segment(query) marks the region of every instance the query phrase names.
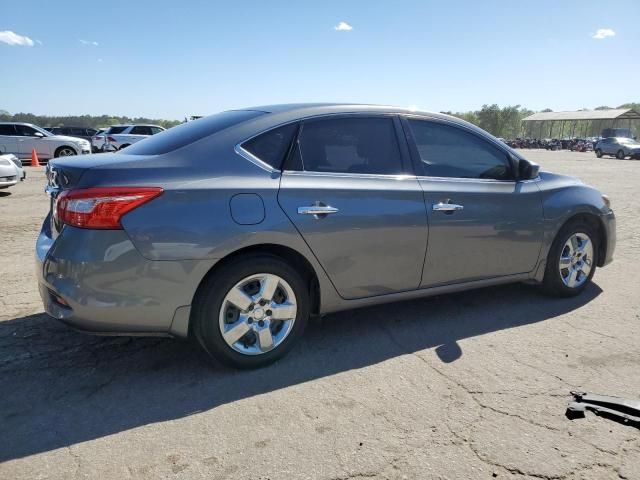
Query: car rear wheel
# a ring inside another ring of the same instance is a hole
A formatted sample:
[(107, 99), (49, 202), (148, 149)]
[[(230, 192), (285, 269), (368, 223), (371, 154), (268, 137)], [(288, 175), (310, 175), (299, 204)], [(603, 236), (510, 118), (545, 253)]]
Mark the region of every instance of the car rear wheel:
[(623, 159), (625, 158), (625, 154), (623, 150), (618, 150), (617, 155), (616, 153), (616, 158), (619, 159)]
[(71, 147), (67, 146), (64, 146), (60, 147), (56, 150), (54, 155), (56, 158), (61, 157), (69, 156), (73, 156), (77, 154), (75, 150)]
[(545, 292), (555, 296), (568, 297), (578, 295), (590, 282), (596, 270), (598, 246), (596, 233), (590, 225), (580, 220), (566, 225), (560, 230), (553, 243), (548, 258), (542, 286)]
[(595, 151), (596, 155), (597, 158), (601, 158), (602, 156), (602, 151), (599, 149), (598, 149)]
[(225, 365), (237, 368), (257, 368), (265, 366), (284, 356), (293, 346), (304, 330), (309, 316), (309, 293), (302, 276), (279, 257), (267, 255), (257, 255), (238, 260), (226, 265), (216, 272), (201, 288), (195, 303), (192, 319), (194, 323), (192, 332), (202, 347), (213, 357)]

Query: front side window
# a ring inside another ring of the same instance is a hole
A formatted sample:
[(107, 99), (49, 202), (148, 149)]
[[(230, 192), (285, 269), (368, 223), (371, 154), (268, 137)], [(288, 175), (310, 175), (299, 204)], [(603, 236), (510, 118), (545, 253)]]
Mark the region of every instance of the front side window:
[(251, 139), (243, 143), (242, 147), (257, 158), (266, 163), (275, 169), (280, 169), (296, 132), (298, 127), (297, 122), (270, 130)]
[(305, 122), (302, 128), (294, 157), (298, 157), (295, 168), (301, 168), (306, 171), (319, 172), (396, 175), (404, 173), (394, 125), (392, 118), (352, 117), (348, 118), (324, 119)]
[(120, 134), (124, 132), (128, 127), (126, 126), (113, 126), (109, 128), (107, 132), (109, 134)]
[(150, 126), (151, 132), (151, 134), (153, 135), (163, 132), (161, 131), (165, 131), (162, 128), (154, 126), (152, 126), (151, 128)]
[(479, 137), (460, 128), (432, 121), (410, 119), (409, 122), (424, 172), (425, 176), (440, 177), (506, 180), (513, 179), (506, 153)]
[(16, 125), (16, 128), (18, 133), (16, 134), (23, 136), (35, 136), (37, 130), (29, 126), (23, 125)]

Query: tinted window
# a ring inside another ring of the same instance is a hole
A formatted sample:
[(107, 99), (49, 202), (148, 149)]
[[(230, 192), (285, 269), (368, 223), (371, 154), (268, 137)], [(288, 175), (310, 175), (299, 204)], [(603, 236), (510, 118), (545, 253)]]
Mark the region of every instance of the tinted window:
[(165, 131), (162, 128), (154, 126), (152, 126), (151, 128), (150, 126), (151, 132), (151, 134), (154, 135), (163, 131)]
[(18, 133), (16, 133), (14, 125), (0, 124), (0, 135), (3, 135), (14, 136)]
[(86, 129), (82, 128), (69, 128), (70, 132), (69, 133), (73, 135), (81, 135), (83, 136), (87, 134), (86, 131)]
[(280, 169), (283, 161), (289, 149), (292, 139), (296, 132), (298, 125), (295, 123), (276, 128), (264, 133), (242, 144), (243, 148), (264, 162), (276, 169)]
[(302, 165), (305, 171), (347, 173), (382, 174), (398, 174), (403, 173), (402, 163), (392, 118), (338, 118), (306, 122), (302, 128), (298, 144)]
[(108, 134), (119, 134), (124, 132), (128, 127), (126, 126), (112, 126), (114, 127), (110, 127), (107, 131)]
[(37, 131), (37, 130), (29, 126), (23, 125), (16, 125), (17, 135), (26, 136), (34, 136)]
[(507, 180), (512, 178), (506, 153), (479, 137), (460, 128), (434, 122), (418, 120), (409, 120), (418, 151), (424, 170), (426, 176), (442, 177), (470, 178)]
[(127, 154), (152, 155), (167, 153), (225, 129), (243, 122), (265, 114), (265, 112), (248, 110), (241, 110), (237, 111), (228, 111), (213, 115), (193, 121), (185, 123), (167, 130), (135, 144), (127, 148)]
[(146, 135), (152, 135), (152, 132), (150, 127), (146, 126), (134, 126), (129, 134)]

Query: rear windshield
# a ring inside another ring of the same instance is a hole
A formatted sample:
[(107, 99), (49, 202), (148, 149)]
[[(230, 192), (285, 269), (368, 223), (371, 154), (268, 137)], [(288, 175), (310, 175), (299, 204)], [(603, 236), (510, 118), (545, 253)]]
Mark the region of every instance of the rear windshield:
[(182, 124), (152, 136), (126, 148), (126, 154), (143, 155), (157, 155), (166, 153), (177, 149), (227, 128), (248, 120), (252, 119), (264, 114), (266, 112), (249, 110), (240, 110), (236, 111), (229, 111), (223, 112), (193, 121)]

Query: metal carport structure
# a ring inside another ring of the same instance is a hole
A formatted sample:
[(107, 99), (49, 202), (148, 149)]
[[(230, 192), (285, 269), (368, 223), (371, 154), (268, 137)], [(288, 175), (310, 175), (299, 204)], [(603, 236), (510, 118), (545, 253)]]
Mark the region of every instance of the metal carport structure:
[[(639, 129), (640, 114), (632, 109), (608, 109), (604, 110), (589, 110), (554, 112), (538, 112), (523, 119), (521, 129), (522, 136), (529, 138), (553, 138), (599, 136), (604, 128), (629, 128), (632, 132), (633, 136), (637, 136)], [(565, 125), (568, 121), (567, 131), (565, 133)]]

